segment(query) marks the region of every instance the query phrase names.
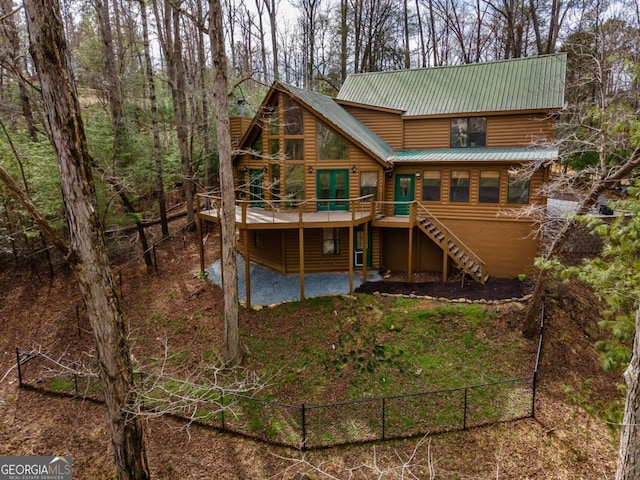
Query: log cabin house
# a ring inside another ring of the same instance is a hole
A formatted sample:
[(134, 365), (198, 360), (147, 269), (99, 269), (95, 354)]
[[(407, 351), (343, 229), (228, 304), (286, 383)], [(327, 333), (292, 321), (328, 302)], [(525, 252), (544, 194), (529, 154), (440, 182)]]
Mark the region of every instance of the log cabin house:
[[(299, 273), (304, 298), (304, 273), (335, 271), (349, 272), (351, 280), (355, 269), (386, 269), (405, 271), (409, 282), (417, 271), (439, 272), (444, 281), (459, 273), (483, 283), (491, 276), (510, 277), (529, 272), (540, 247), (534, 218), (526, 213), (529, 205), (546, 206), (546, 198), (536, 193), (548, 176), (549, 166), (558, 156), (558, 149), (552, 146), (554, 117), (563, 107), (566, 55), (559, 54), (479, 64), (349, 75), (335, 99), (278, 82), (270, 88), (255, 118), (232, 117), (232, 136), (238, 149), (233, 162), (237, 191), (236, 221), (239, 232), (239, 251), (246, 259), (281, 273)], [(208, 208), (197, 213), (200, 221), (219, 221), (219, 202), (211, 195)], [(524, 178), (519, 171), (526, 165), (536, 165), (532, 175)], [(250, 306), (250, 282), (247, 271), (247, 301)]]

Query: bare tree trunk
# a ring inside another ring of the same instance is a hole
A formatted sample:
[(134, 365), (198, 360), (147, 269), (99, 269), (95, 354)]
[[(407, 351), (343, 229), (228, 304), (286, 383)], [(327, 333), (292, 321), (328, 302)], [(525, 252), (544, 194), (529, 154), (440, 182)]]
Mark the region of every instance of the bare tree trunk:
[(222, 13), (219, 0), (210, 0), (210, 33), (214, 71), (214, 107), (217, 129), (219, 160), (220, 164), (219, 168), (220, 186), (222, 194), (221, 236), (222, 248), (222, 260), (225, 326), (225, 365), (230, 366), (238, 365), (242, 359), (242, 352), (239, 334), (238, 321), (238, 304), (236, 248), (235, 201), (235, 192), (233, 180), (230, 131), (228, 112), (228, 93), (227, 65), (224, 45), (225, 45), (222, 27)]
[(180, 26), (180, 12), (178, 8), (173, 6), (172, 2), (167, 0), (163, 1), (164, 17), (160, 15), (157, 0), (153, 0), (153, 6), (158, 27), (158, 35), (167, 64), (168, 76), (174, 108), (174, 118), (181, 161), (182, 182), (187, 212), (187, 221), (190, 225), (194, 222), (195, 216), (193, 201), (194, 194), (191, 159), (189, 154), (187, 122), (187, 108), (184, 63), (183, 59)]
[(341, 82), (344, 83), (347, 77), (348, 46), (348, 0), (341, 0), (340, 4), (341, 10), (340, 16), (341, 20), (341, 32), (340, 70)]
[(104, 58), (104, 70), (113, 131), (113, 152), (115, 165), (122, 166), (122, 147), (125, 134), (124, 109), (122, 99), (120, 78), (118, 74), (113, 46), (112, 32), (110, 18), (109, 0), (96, 0), (96, 7), (97, 16), (100, 27), (100, 32), (103, 46), (102, 51)]
[(620, 437), (617, 468), (615, 480), (637, 480), (640, 476), (640, 306), (636, 312), (635, 331), (631, 360), (624, 374), (625, 383), (627, 387), (625, 412)]
[(151, 115), (153, 130), (153, 145), (156, 177), (154, 191), (154, 195), (158, 203), (161, 225), (161, 229), (163, 238), (168, 237), (169, 233), (164, 186), (163, 171), (163, 158), (160, 137), (157, 103), (154, 74), (151, 59), (149, 40), (148, 25), (146, 11), (146, 2), (140, 1), (141, 20), (143, 31), (143, 42), (145, 61), (145, 71), (148, 85)]
[(271, 30), (271, 38), (273, 69), (273, 79), (275, 82), (279, 81), (279, 68), (278, 51), (277, 28), (277, 12), (279, 1), (273, 0), (263, 0), (267, 9)]
[(57, 0), (25, 0), (30, 42), (30, 52), (39, 74), (44, 102), (58, 159), (66, 217), (69, 226), (70, 246), (68, 260), (77, 278), (86, 306), (94, 336), (107, 407), (118, 480), (141, 480), (150, 478), (144, 442), (144, 432), (141, 420), (126, 413), (133, 396), (133, 376), (123, 317), (112, 278), (104, 240), (103, 230), (99, 220), (91, 167), (70, 60)]
[(409, 31), (409, 19), (408, 4), (408, 0), (403, 0), (403, 14), (404, 36), (404, 69), (411, 69), (410, 56), (410, 49), (409, 38), (410, 40)]

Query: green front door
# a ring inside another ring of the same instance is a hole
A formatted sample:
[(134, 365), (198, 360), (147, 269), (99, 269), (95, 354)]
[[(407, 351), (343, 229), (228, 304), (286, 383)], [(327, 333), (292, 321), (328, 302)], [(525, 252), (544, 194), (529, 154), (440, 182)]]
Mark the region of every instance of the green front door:
[(349, 177), (348, 169), (337, 169), (333, 170), (317, 170), (317, 198), (323, 201), (318, 201), (317, 210), (348, 210), (348, 185)]
[(261, 169), (251, 169), (249, 172), (249, 177), (250, 185), (249, 190), (250, 196), (251, 206), (258, 207), (264, 207), (264, 200), (263, 183), (264, 171)]
[(395, 189), (394, 198), (395, 204), (394, 211), (394, 215), (404, 216), (409, 214), (409, 203), (414, 201), (415, 181), (415, 175), (411, 174), (400, 174), (395, 176)]

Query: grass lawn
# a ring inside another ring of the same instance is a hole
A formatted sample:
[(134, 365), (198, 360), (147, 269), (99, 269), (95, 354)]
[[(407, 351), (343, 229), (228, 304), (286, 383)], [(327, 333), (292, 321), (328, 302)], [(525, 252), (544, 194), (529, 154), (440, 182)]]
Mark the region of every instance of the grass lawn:
[(266, 393), (271, 398), (290, 402), (323, 403), (456, 388), (499, 381), (533, 374), (532, 344), (523, 339), (516, 329), (510, 330), (504, 323), (519, 312), (507, 306), (445, 303), (439, 304), (427, 300), (360, 295), (355, 297), (326, 297), (287, 304), (250, 314), (241, 336), (248, 353), (246, 363), (248, 368), (262, 372), (272, 381)]

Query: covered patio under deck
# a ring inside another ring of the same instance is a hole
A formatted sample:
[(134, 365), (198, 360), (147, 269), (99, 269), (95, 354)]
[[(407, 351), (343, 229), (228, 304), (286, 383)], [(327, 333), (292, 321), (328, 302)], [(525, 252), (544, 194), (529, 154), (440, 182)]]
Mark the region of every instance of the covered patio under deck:
[[(349, 228), (348, 251), (354, 252), (354, 229), (360, 226), (363, 230), (363, 256), (367, 259), (368, 248), (368, 232), (375, 217), (375, 205), (369, 196), (340, 200), (339, 209), (335, 209), (336, 200), (317, 199), (301, 201), (266, 202), (261, 206), (255, 206), (255, 202), (238, 200), (235, 207), (236, 225), (243, 240), (243, 248), (241, 252), (244, 258), (246, 302), (247, 307), (251, 307), (251, 294), (249, 236), (249, 230), (281, 229), (298, 229), (299, 251), (300, 300), (305, 298), (305, 253), (304, 230), (314, 228)], [(205, 272), (204, 251), (202, 240), (202, 221), (219, 223), (221, 216), (221, 197), (200, 195), (208, 206), (197, 213), (200, 262), (200, 271)], [(349, 293), (353, 293), (354, 264), (349, 260)], [(362, 266), (362, 278), (367, 278), (367, 266), (365, 261)]]

